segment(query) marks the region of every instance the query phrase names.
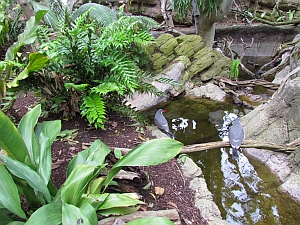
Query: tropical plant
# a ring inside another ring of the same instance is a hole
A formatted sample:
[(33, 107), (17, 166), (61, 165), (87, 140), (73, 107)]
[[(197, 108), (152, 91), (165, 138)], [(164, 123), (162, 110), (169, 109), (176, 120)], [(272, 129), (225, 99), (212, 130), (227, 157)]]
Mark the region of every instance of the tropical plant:
[[(41, 113), (41, 106), (38, 105), (23, 117), (17, 129), (12, 122), (4, 113), (0, 110), (0, 146), (7, 154), (0, 153), (0, 176), (1, 180), (0, 189), (0, 207), (9, 211), (1, 210), (0, 216), (7, 221), (13, 220), (8, 211), (19, 217), (19, 224), (74, 224), (82, 223), (89, 224), (97, 224), (97, 213), (104, 215), (129, 213), (137, 210), (139, 205), (144, 203), (137, 199), (137, 195), (133, 193), (105, 193), (106, 189), (123, 166), (147, 166), (160, 164), (169, 160), (178, 154), (182, 146), (180, 142), (170, 139), (152, 140), (139, 145), (124, 156), (111, 168), (106, 177), (99, 177), (100, 172), (105, 169), (105, 158), (111, 151), (106, 145), (99, 140), (94, 141), (90, 148), (80, 152), (69, 163), (67, 171), (67, 179), (57, 192), (50, 179), (52, 166), (51, 153), (51, 145), (61, 128), (60, 120), (52, 121), (46, 121), (36, 126), (38, 118)], [(21, 206), (20, 199), (21, 194), (25, 196), (30, 208), (25, 212)], [(170, 224), (169, 220), (154, 218), (152, 222), (146, 224), (152, 224), (156, 221), (162, 221), (162, 224)]]
[(232, 80), (234, 80), (238, 78), (239, 72), (240, 59), (238, 58), (234, 59), (232, 59), (230, 72), (229, 75)]
[(0, 46), (4, 46), (5, 41), (8, 40), (8, 35), (10, 28), (10, 20), (8, 16), (7, 10), (8, 6), (9, 5), (7, 1), (1, 1), (0, 4)]
[[(36, 39), (36, 32), (38, 28), (38, 22), (42, 19), (46, 12), (47, 11), (39, 11), (36, 16), (27, 21), (26, 26), (23, 33), (18, 36), (18, 40), (13, 45), (9, 47), (6, 53), (4, 61), (0, 61), (0, 74), (5, 74), (0, 77), (0, 98), (2, 101), (2, 105), (4, 104), (8, 109), (13, 101), (15, 95), (11, 93), (15, 93), (17, 88), (19, 85), (19, 81), (24, 79), (28, 77), (30, 72), (39, 70), (47, 63), (48, 59), (46, 55), (38, 52), (30, 53), (28, 59), (28, 63), (26, 66), (26, 61), (20, 64), (18, 54), (21, 47), (27, 45), (32, 44)], [(11, 91), (9, 98), (5, 99), (7, 87)]]
[[(72, 117), (79, 112), (88, 119), (88, 121), (96, 127), (104, 128), (105, 117), (106, 111), (127, 112), (127, 115), (133, 115), (139, 119), (138, 113), (124, 104), (124, 97), (137, 92), (146, 92), (156, 94), (160, 93), (151, 83), (155, 78), (150, 74), (141, 69), (146, 68), (149, 63), (146, 46), (154, 40), (149, 31), (150, 23), (141, 23), (142, 19), (130, 16), (123, 16), (116, 21), (108, 24), (104, 27), (100, 24), (99, 20), (91, 20), (96, 14), (92, 13), (96, 4), (84, 4), (87, 5), (85, 13), (75, 11), (71, 16), (66, 14), (64, 21), (60, 26), (59, 32), (50, 33), (44, 29), (39, 32), (39, 41), (41, 42), (40, 51), (48, 55), (50, 60), (48, 65), (44, 67), (43, 72), (33, 74), (31, 77), (22, 83), (25, 87), (33, 83), (37, 91), (44, 100), (44, 110), (57, 112), (62, 111), (64, 117)], [(76, 18), (73, 22), (72, 18)]]

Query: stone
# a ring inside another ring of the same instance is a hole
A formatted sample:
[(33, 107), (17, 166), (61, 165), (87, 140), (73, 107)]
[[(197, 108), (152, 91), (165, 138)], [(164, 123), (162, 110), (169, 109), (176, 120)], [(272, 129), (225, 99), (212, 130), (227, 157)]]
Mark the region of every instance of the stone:
[[(208, 70), (200, 74), (201, 80), (202, 81), (208, 81), (212, 79), (214, 78), (212, 77), (218, 76), (223, 77), (228, 76), (231, 68), (231, 60), (227, 57), (218, 56), (221, 57), (217, 59), (211, 66)], [(220, 53), (219, 52), (214, 50), (216, 53), (216, 55)]]
[(168, 40), (159, 47), (161, 48), (159, 48), (162, 53), (166, 55), (169, 55), (173, 53), (175, 48), (178, 44), (175, 38), (171, 38)]
[[(126, 99), (126, 105), (130, 106), (136, 110), (145, 110), (161, 102), (166, 101), (170, 90), (174, 87), (170, 84), (161, 83), (156, 81), (152, 82), (152, 83), (156, 88), (164, 93), (164, 95), (159, 96), (155, 96), (151, 94), (146, 93), (144, 94), (136, 94)], [(172, 79), (176, 81), (180, 80), (183, 74), (184, 69), (185, 71), (185, 66), (183, 62), (178, 62), (176, 63), (171, 65), (165, 69), (159, 74), (158, 73), (157, 77)]]
[(199, 209), (204, 219), (206, 219), (209, 225), (229, 225), (228, 221), (222, 220), (222, 219), (220, 211), (214, 201), (211, 192), (208, 190), (206, 182), (204, 178), (202, 177), (203, 175), (201, 168), (197, 166), (195, 162), (190, 158), (186, 156), (184, 163), (181, 167), (184, 176), (192, 179), (190, 182), (189, 188), (195, 191), (195, 204)]
[(209, 83), (207, 84), (193, 89), (189, 91), (188, 95), (195, 97), (202, 97), (209, 98), (216, 101), (224, 101), (226, 97), (226, 93), (218, 87), (218, 86), (211, 83)]

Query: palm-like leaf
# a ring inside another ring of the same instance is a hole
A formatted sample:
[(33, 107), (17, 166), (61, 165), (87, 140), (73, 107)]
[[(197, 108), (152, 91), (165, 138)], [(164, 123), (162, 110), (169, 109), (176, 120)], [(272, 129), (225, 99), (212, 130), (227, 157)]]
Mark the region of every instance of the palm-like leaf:
[(103, 5), (92, 3), (86, 3), (81, 6), (75, 11), (74, 12), (72, 16), (73, 18), (74, 19), (80, 16), (84, 13), (89, 12), (88, 15), (88, 16), (92, 21), (96, 21), (97, 22), (102, 26), (104, 27), (108, 25), (117, 20), (117, 17), (114, 11)]

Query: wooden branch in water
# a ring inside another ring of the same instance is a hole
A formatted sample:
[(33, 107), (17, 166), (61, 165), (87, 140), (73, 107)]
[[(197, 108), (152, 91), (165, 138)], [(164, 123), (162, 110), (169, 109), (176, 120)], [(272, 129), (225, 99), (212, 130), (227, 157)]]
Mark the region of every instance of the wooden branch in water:
[[(278, 152), (295, 151), (298, 147), (300, 142), (299, 140), (291, 145), (292, 144), (278, 144), (265, 142), (261, 142), (254, 140), (245, 140), (242, 145), (241, 148), (253, 148), (266, 149)], [(230, 147), (230, 143), (229, 142), (221, 141), (216, 141), (218, 142), (213, 142), (197, 144), (185, 146), (181, 149), (180, 153), (189, 153), (207, 150), (217, 148)]]
[[(243, 145), (242, 143), (241, 148), (254, 148), (265, 149), (277, 152), (289, 152), (294, 151), (298, 148), (300, 147), (300, 138), (299, 138), (294, 141), (290, 143), (286, 144), (279, 144), (267, 142), (262, 142), (254, 140), (244, 140)], [(230, 147), (230, 143), (227, 141), (218, 141), (214, 142), (210, 142), (185, 146), (183, 146), (179, 154), (186, 153), (190, 153), (208, 150), (218, 148)], [(128, 152), (132, 149), (125, 148), (117, 148), (121, 150), (123, 154), (129, 153)]]

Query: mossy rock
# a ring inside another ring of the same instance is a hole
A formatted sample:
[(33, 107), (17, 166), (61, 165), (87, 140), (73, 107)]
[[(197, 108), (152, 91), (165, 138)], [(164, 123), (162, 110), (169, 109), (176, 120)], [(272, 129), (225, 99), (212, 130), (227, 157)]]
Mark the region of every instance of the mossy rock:
[(174, 38), (171, 38), (162, 44), (159, 49), (160, 49), (160, 51), (166, 55), (169, 55), (173, 53), (176, 46), (178, 46), (177, 40), (173, 37)]
[[(176, 54), (180, 56), (182, 56), (183, 55), (188, 57), (189, 58), (190, 58), (197, 52), (204, 47), (204, 42), (203, 42), (201, 37), (200, 36), (192, 35), (186, 35), (188, 36), (192, 36), (192, 38), (190, 38), (180, 43), (175, 49)], [(194, 41), (191, 41), (192, 40)]]
[(206, 55), (212, 52), (213, 50), (210, 48), (203, 48), (201, 49), (193, 55), (193, 59), (197, 59), (195, 60), (200, 59), (206, 57)]
[(217, 59), (217, 58), (213, 52), (211, 51), (204, 56), (206, 57), (198, 58), (192, 62), (194, 63), (189, 67), (189, 69), (188, 70), (192, 77), (197, 74), (201, 72), (211, 66)]
[(186, 42), (202, 42), (202, 37), (198, 35), (182, 35), (176, 38), (178, 43), (181, 44), (179, 43)]
[(161, 34), (157, 39), (155, 39), (156, 46), (159, 48), (161, 48), (159, 47), (168, 41), (168, 40), (174, 38), (173, 35), (166, 33), (165, 34)]
[(178, 62), (183, 62), (186, 68), (190, 66), (191, 66), (191, 62), (189, 58), (185, 56), (178, 56), (180, 57), (176, 58), (177, 59), (173, 61)]
[(154, 63), (152, 63), (153, 70), (158, 71), (159, 71), (166, 65), (170, 63), (169, 59), (165, 56), (161, 54), (161, 57), (157, 59), (154, 61), (150, 60)]
[(220, 76), (223, 77), (228, 75), (230, 70), (231, 64), (231, 60), (227, 57), (224, 57), (217, 59), (211, 66), (209, 69), (200, 75), (201, 79), (201, 81), (206, 81), (210, 80), (214, 77), (216, 76)]
[(153, 62), (154, 62), (163, 56), (163, 54), (161, 53), (156, 53), (152, 54), (152, 56), (150, 57), (150, 61)]
[(156, 45), (154, 41), (153, 43), (147, 45), (146, 48), (146, 49), (151, 56), (153, 54), (158, 50)]

